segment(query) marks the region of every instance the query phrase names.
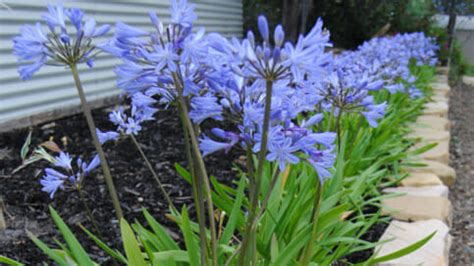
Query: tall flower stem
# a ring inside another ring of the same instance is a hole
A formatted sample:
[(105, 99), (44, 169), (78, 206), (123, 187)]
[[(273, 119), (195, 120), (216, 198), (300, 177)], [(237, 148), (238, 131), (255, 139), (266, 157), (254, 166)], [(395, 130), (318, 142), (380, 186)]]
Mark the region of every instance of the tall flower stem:
[(103, 238), (100, 231), (98, 226), (88, 205), (85, 198), (85, 197), (81, 187), (80, 189), (80, 186), (76, 187), (77, 191), (78, 191), (79, 197), (82, 203), (91, 222), (94, 229), (100, 238)]
[(254, 162), (253, 157), (252, 148), (249, 144), (248, 147), (246, 149), (246, 157), (247, 155), (246, 162), (247, 173), (249, 180), (249, 190), (250, 200), (252, 201), (255, 194), (254, 190), (256, 186), (255, 187), (254, 168)]
[(153, 177), (157, 183), (160, 189), (168, 204), (173, 210), (177, 210), (168, 194), (164, 188), (159, 177), (158, 176), (150, 162), (142, 149), (140, 145), (133, 134), (130, 134), (132, 140), (143, 159), (144, 159), (145, 163), (149, 169), (152, 174)]
[(84, 91), (81, 83), (76, 64), (71, 64), (70, 67), (71, 72), (74, 78), (75, 84), (81, 101), (81, 105), (92, 137), (93, 143), (98, 154), (100, 159), (101, 166), (107, 186), (109, 193), (111, 199), (115, 210), (116, 217), (120, 220), (123, 216), (123, 214), (115, 187), (105, 155), (105, 154), (100, 143), (96, 132), (96, 128), (91, 112), (90, 108), (86, 99)]
[(277, 168), (274, 174), (272, 179), (268, 190), (262, 202), (260, 209), (259, 209), (255, 219), (254, 222), (258, 221), (258, 220), (263, 213), (269, 201), (271, 195), (278, 182), (277, 181), (279, 180), (280, 170), (281, 169)]
[[(359, 136), (361, 129), (361, 125), (362, 119), (361, 117), (357, 117), (357, 121), (354, 132), (355, 132), (354, 137), (350, 142), (348, 152), (343, 153), (348, 157), (346, 158), (350, 157), (352, 152), (354, 148), (357, 144), (359, 140)], [(339, 152), (341, 152), (340, 150)]]
[(339, 110), (336, 121), (336, 128), (337, 136), (338, 152), (341, 146), (341, 119), (343, 111), (344, 110), (340, 109)]
[(184, 119), (183, 112), (178, 104), (179, 108), (179, 112), (182, 125), (184, 133), (185, 147), (186, 154), (188, 165), (189, 170), (191, 174), (192, 182), (193, 196), (198, 220), (199, 228), (199, 232), (201, 252), (201, 265), (206, 265), (206, 262), (209, 257), (208, 246), (208, 242), (206, 234), (206, 230), (205, 215), (204, 211), (205, 209), (203, 200), (202, 189), (202, 185), (200, 180), (196, 174), (196, 170), (192, 155), (189, 133), (185, 124)]
[(241, 253), (239, 259), (239, 265), (255, 265), (257, 253), (256, 246), (256, 226), (258, 217), (257, 212), (258, 202), (263, 171), (266, 159), (269, 125), (270, 127), (270, 120), (273, 84), (273, 79), (267, 79), (266, 84), (265, 104), (263, 125), (262, 130), (260, 150), (258, 156), (258, 162), (257, 171), (253, 177), (254, 181), (252, 185), (256, 186), (252, 189), (248, 189), (252, 192), (250, 196), (250, 209), (249, 207), (250, 214), (247, 222), (245, 234), (242, 243)]
[(184, 121), (185, 126), (187, 129), (190, 141), (192, 154), (193, 159), (197, 170), (197, 174), (201, 179), (203, 187), (204, 196), (206, 197), (208, 216), (211, 238), (211, 256), (213, 265), (217, 265), (218, 258), (217, 247), (217, 237), (215, 221), (214, 216), (214, 208), (212, 199), (210, 183), (209, 179), (202, 155), (200, 151), (196, 132), (189, 116), (189, 113), (187, 103), (183, 95), (183, 88), (176, 73), (174, 73), (173, 76), (174, 82), (178, 92), (178, 103), (180, 107), (180, 111)]
[(332, 127), (332, 123), (334, 115), (335, 109), (333, 105), (331, 108), (331, 109), (329, 117), (328, 122), (326, 129), (326, 131), (330, 131)]
[(310, 263), (312, 256), (312, 252), (314, 244), (317, 240), (318, 236), (317, 231), (319, 211), (320, 209), (320, 205), (322, 194), (322, 184), (318, 179), (317, 186), (314, 201), (312, 213), (311, 215), (312, 227), (310, 238), (305, 250), (300, 261), (300, 265), (306, 266)]

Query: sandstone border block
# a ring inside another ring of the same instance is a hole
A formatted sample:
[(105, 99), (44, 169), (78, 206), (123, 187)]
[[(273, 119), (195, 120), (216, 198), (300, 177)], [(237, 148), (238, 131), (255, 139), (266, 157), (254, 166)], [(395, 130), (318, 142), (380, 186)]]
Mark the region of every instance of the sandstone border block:
[(438, 116), (428, 115), (422, 115), (417, 118), (416, 123), (414, 126), (416, 128), (424, 128), (438, 130), (449, 130), (451, 125), (450, 121), (447, 118)]
[(407, 137), (412, 138), (421, 138), (422, 140), (431, 141), (445, 141), (449, 142), (450, 140), (450, 133), (449, 131), (441, 130), (437, 130), (426, 128), (414, 128), (413, 131), (408, 134)]
[(380, 240), (393, 240), (384, 244), (376, 251), (379, 257), (384, 256), (408, 246), (419, 241), (436, 231), (436, 234), (423, 246), (419, 249), (405, 256), (394, 260), (379, 264), (384, 266), (419, 265), (434, 266), (449, 265), (449, 253), (451, 242), (451, 237), (449, 234), (449, 228), (441, 221), (433, 219), (411, 223), (396, 221), (392, 221)]
[(456, 178), (456, 174), (454, 169), (447, 165), (436, 161), (426, 160), (422, 160), (418, 162), (427, 165), (423, 167), (408, 167), (404, 168), (405, 171), (413, 173), (429, 173), (437, 175), (442, 181), (443, 183), (449, 187), (453, 184)]
[(432, 219), (437, 219), (442, 221), (451, 226), (452, 218), (452, 205), (448, 199), (441, 197), (418, 196), (407, 195), (384, 199), (382, 201), (382, 215), (389, 215), (396, 219), (404, 221), (418, 221)]
[(443, 185), (437, 185), (433, 186), (413, 187), (393, 187), (387, 188), (382, 191), (385, 193), (402, 193), (408, 195), (414, 196), (429, 197), (439, 197), (448, 198), (449, 192), (449, 190), (447, 186)]
[(440, 178), (436, 175), (432, 173), (411, 173), (410, 175), (402, 180), (401, 183), (402, 186), (413, 187), (434, 186), (439, 185), (443, 185), (443, 183)]

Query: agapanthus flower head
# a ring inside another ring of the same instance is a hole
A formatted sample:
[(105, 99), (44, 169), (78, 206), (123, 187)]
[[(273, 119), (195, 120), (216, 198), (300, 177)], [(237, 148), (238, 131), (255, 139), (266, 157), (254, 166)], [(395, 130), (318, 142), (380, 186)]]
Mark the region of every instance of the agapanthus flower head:
[[(119, 22), (116, 26), (116, 32), (112, 40), (100, 47), (104, 50), (116, 56), (122, 60), (123, 64), (119, 65), (115, 71), (118, 77), (117, 84), (127, 96), (131, 98), (137, 108), (133, 115), (142, 114), (139, 118), (135, 117), (131, 120), (123, 119), (122, 127), (124, 132), (137, 132), (140, 127), (136, 127), (143, 121), (151, 119), (155, 109), (151, 103), (145, 103), (149, 108), (145, 109), (137, 102), (145, 96), (154, 101), (154, 106), (161, 108), (166, 108), (174, 102), (180, 93), (190, 98), (200, 93), (202, 87), (207, 86), (204, 65), (208, 54), (207, 39), (204, 29), (199, 29), (193, 33), (192, 26), (197, 17), (194, 11), (194, 5), (190, 4), (185, 0), (172, 0), (170, 10), (172, 19), (170, 25), (164, 26), (155, 13), (149, 12), (150, 20), (154, 30), (150, 32), (142, 29)], [(125, 129), (126, 124), (129, 128)]]
[(134, 93), (131, 98), (131, 108), (126, 109), (123, 105), (109, 113), (109, 121), (113, 123), (117, 127), (115, 131), (108, 131), (104, 132), (96, 128), (96, 130), (100, 143), (103, 144), (109, 141), (114, 141), (119, 139), (121, 135), (138, 135), (142, 128), (142, 123), (149, 121), (154, 120), (154, 114), (159, 110), (152, 106), (158, 101), (140, 92)]
[(327, 111), (339, 113), (340, 112), (349, 112), (363, 114), (371, 127), (377, 127), (377, 120), (383, 117), (385, 113), (386, 103), (376, 104), (373, 97), (370, 92), (374, 90), (377, 90), (384, 84), (379, 81), (375, 81), (369, 82), (368, 79), (357, 75), (352, 75), (342, 69), (337, 69), (317, 87), (317, 93), (324, 99), (322, 105)]
[(290, 42), (285, 42), (285, 35), (282, 25), (275, 26), (273, 44), (270, 39), (270, 31), (267, 20), (262, 14), (258, 18), (258, 29), (263, 41), (262, 45), (255, 43), (254, 33), (249, 31), (246, 38), (241, 41), (234, 39), (229, 42), (225, 39), (217, 35), (213, 35), (210, 42), (211, 47), (218, 53), (224, 54), (229, 61), (225, 62), (233, 71), (247, 78), (259, 78), (275, 80), (288, 78), (297, 83), (303, 81), (305, 75), (319, 75), (324, 71), (325, 67), (331, 60), (331, 54), (325, 52), (325, 48), (332, 45), (329, 42), (329, 32), (322, 30), (322, 20), (318, 21), (310, 32), (305, 36), (301, 35), (295, 45)]
[[(93, 63), (93, 59), (97, 51), (96, 47), (93, 43), (93, 39), (104, 35), (110, 30), (110, 25), (104, 25), (97, 27), (94, 19), (90, 18), (83, 22), (84, 12), (76, 8), (65, 8), (60, 4), (58, 5), (48, 5), (48, 12), (41, 16), (48, 27), (48, 32), (44, 31), (42, 23), (38, 22), (34, 25), (25, 25), (20, 30), (20, 35), (13, 39), (13, 49), (14, 53), (18, 58), (20, 65), (18, 69), (21, 79), (25, 80), (31, 78), (34, 73), (47, 63), (54, 65), (64, 65), (68, 66), (80, 63), (87, 63), (91, 68)], [(73, 24), (75, 32), (68, 32), (67, 24)]]
[(193, 4), (189, 4), (188, 5), (187, 0), (179, 0), (179, 2), (175, 0), (171, 0), (171, 9), (170, 7), (171, 14), (171, 20), (173, 24), (176, 24), (186, 28), (192, 27), (193, 22), (197, 19), (197, 15), (194, 12), (195, 5)]
[(55, 162), (53, 162), (53, 166), (57, 168), (57, 170), (52, 168), (47, 168), (44, 170), (45, 174), (40, 181), (40, 183), (42, 186), (42, 191), (47, 192), (50, 196), (51, 200), (53, 198), (58, 189), (64, 189), (69, 186), (70, 187), (76, 187), (81, 185), (85, 177), (86, 177), (96, 168), (100, 165), (100, 160), (98, 155), (95, 155), (89, 163), (84, 162), (79, 156), (76, 164), (76, 169), (73, 169), (71, 163), (72, 159), (69, 154), (64, 152), (60, 152), (60, 154), (55, 158)]
[(338, 68), (342, 69), (356, 78), (366, 76), (371, 80), (383, 81), (383, 87), (387, 89), (390, 93), (405, 93), (414, 98), (420, 96), (420, 92), (413, 90), (415, 80), (410, 71), (410, 64), (423, 65), (421, 64), (433, 65), (437, 62), (436, 51), (439, 49), (432, 38), (428, 37), (422, 33), (414, 32), (416, 33), (398, 34), (393, 36), (374, 38), (364, 43), (355, 50), (343, 53), (337, 60)]
[[(282, 125), (275, 125), (270, 128), (268, 135), (268, 149), (266, 159), (277, 164), (280, 170), (284, 170), (288, 164), (296, 164), (303, 160), (308, 161), (314, 168), (320, 179), (323, 180), (330, 176), (330, 170), (335, 162), (334, 145), (336, 134), (332, 132), (314, 133), (311, 127), (322, 119), (321, 115), (316, 115), (300, 123), (306, 126), (299, 126), (290, 121), (288, 121)], [(262, 138), (261, 133), (257, 132), (253, 136), (244, 130), (244, 126), (239, 126), (240, 132), (237, 133), (216, 128), (212, 129), (212, 135), (219, 140), (215, 140), (205, 135), (200, 140), (200, 147), (205, 156), (223, 150), (227, 152), (238, 143), (242, 149), (251, 148), (254, 153), (260, 152)]]
[[(309, 161), (309, 158), (319, 150), (333, 149), (335, 137), (335, 133), (313, 133), (313, 126), (322, 120), (323, 114), (317, 114), (297, 124), (298, 117), (307, 112), (314, 112), (317, 106), (323, 98), (316, 93), (314, 88), (323, 74), (330, 71), (332, 55), (324, 50), (329, 46), (329, 32), (322, 30), (322, 21), (318, 20), (314, 28), (305, 36), (301, 36), (295, 45), (285, 41), (283, 27), (279, 24), (273, 32), (273, 38), (271, 38), (267, 19), (263, 16), (258, 16), (258, 30), (263, 42), (258, 45), (253, 32), (249, 31), (245, 39), (241, 41), (234, 39), (229, 40), (217, 34), (208, 35), (209, 50), (205, 65), (207, 70), (206, 77), (207, 86), (200, 86), (201, 90), (191, 101), (190, 117), (198, 124), (206, 119), (221, 120), (225, 118), (234, 123), (235, 131), (226, 131), (214, 128), (211, 133), (200, 137), (200, 149), (206, 155), (222, 150), (227, 152), (233, 147), (237, 146), (255, 153), (260, 152), (262, 137), (265, 107), (268, 97), (271, 97), (269, 140), (265, 159), (276, 163), (281, 170), (289, 164), (295, 164), (303, 160)], [(272, 85), (271, 94), (267, 94), (269, 81)], [(327, 172), (333, 166), (326, 166)], [(321, 175), (327, 175), (322, 170)]]

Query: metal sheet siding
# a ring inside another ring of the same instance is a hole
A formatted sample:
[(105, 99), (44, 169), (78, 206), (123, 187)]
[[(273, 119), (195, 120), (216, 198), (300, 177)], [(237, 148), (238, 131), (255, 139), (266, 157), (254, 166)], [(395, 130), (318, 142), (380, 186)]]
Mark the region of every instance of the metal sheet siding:
[[(67, 69), (60, 67), (45, 66), (29, 81), (20, 81), (17, 71), (16, 59), (12, 53), (12, 38), (18, 34), (21, 26), (25, 24), (32, 24), (41, 19), (41, 15), (46, 9), (46, 4), (57, 2), (49, 0), (0, 0), (0, 44), (0, 126), (10, 121), (46, 112), (79, 105), (79, 101), (73, 80)], [(148, 15), (149, 10), (154, 10), (166, 25), (169, 21), (169, 0), (104, 1), (70, 0), (61, 0), (65, 7), (77, 7), (83, 9), (87, 16), (93, 16), (99, 24), (107, 23), (111, 24), (120, 21), (148, 30), (152, 30)], [(199, 18), (195, 26), (205, 26), (208, 32), (219, 32), (229, 37), (233, 36), (242, 37), (242, 0), (196, 0), (190, 2), (197, 3), (196, 12)], [(79, 69), (88, 100), (91, 101), (119, 94), (119, 90), (115, 88), (115, 78), (113, 69), (117, 62), (111, 55), (102, 54), (96, 59), (94, 69), (89, 69), (83, 65)]]

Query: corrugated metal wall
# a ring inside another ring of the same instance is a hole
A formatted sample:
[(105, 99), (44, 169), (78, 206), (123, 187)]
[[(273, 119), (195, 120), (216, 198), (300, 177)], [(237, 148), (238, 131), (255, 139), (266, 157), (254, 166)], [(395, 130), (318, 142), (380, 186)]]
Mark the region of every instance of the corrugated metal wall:
[[(57, 2), (53, 0), (0, 0), (0, 54), (0, 126), (6, 126), (9, 122), (49, 111), (78, 106), (79, 102), (72, 78), (66, 68), (47, 66), (39, 71), (31, 80), (21, 81), (17, 73), (16, 60), (12, 53), (12, 38), (19, 34), (19, 28), (25, 24), (31, 24), (41, 19), (41, 15), (46, 9), (46, 4)], [(155, 10), (160, 18), (166, 25), (169, 21), (169, 0), (107, 1), (89, 1), (85, 0), (75, 1), (61, 0), (65, 7), (77, 7), (83, 9), (87, 15), (95, 18), (99, 25), (105, 23), (114, 24), (117, 20), (148, 30), (152, 30), (148, 15), (148, 10)], [(196, 0), (190, 2), (197, 3), (196, 12), (199, 18), (195, 26), (205, 26), (208, 32), (219, 32), (227, 36), (235, 36), (240, 37), (242, 33), (242, 0)], [(94, 69), (88, 69), (84, 66), (80, 67), (82, 80), (89, 101), (91, 101), (118, 94), (119, 92), (115, 87), (115, 77), (112, 69), (118, 61), (111, 56), (102, 54), (96, 59)]]

